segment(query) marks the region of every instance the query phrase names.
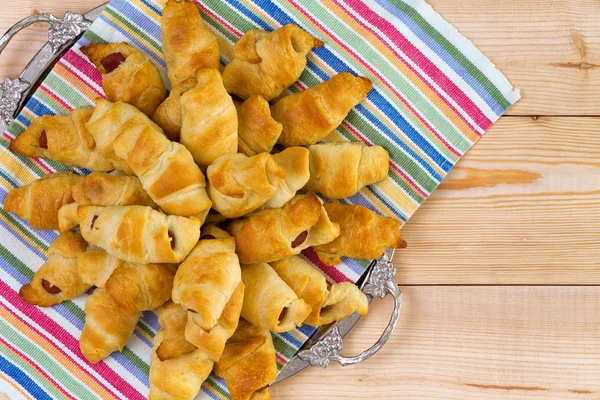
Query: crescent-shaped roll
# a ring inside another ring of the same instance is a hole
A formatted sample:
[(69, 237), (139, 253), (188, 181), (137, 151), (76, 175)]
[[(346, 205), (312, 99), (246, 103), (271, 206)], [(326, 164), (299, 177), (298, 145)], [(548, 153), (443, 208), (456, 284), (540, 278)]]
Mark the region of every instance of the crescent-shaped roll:
[(304, 322), (310, 325), (317, 326), (328, 324), (334, 321), (338, 321), (355, 312), (365, 316), (368, 311), (368, 300), (366, 296), (357, 286), (347, 282), (328, 285), (325, 277), (322, 273), (298, 256), (293, 256), (270, 264), (281, 279), (289, 285), (298, 297), (302, 299), (311, 306), (311, 313)]
[(143, 205), (157, 208), (157, 206), (143, 188), (139, 178), (132, 176), (117, 176), (110, 174), (99, 172), (94, 172), (79, 180), (73, 187), (73, 198), (78, 205), (118, 206), (135, 205)]
[(191, 77), (173, 86), (168, 97), (160, 105), (152, 116), (152, 120), (162, 128), (169, 139), (175, 141), (179, 141), (182, 122), (181, 96), (188, 91), (196, 86), (197, 82), (195, 77)]
[(276, 162), (285, 170), (286, 174), (285, 178), (281, 181), (273, 196), (263, 205), (263, 208), (279, 208), (292, 199), (296, 194), (308, 181), (310, 177), (309, 160), (309, 150), (303, 147), (291, 147), (284, 149), (282, 152), (272, 155)]
[(364, 207), (356, 205), (344, 205), (336, 203), (325, 204), (329, 218), (340, 226), (340, 234), (338, 238), (328, 243), (315, 246), (316, 254), (325, 265), (334, 266), (341, 262), (340, 257), (345, 256), (356, 258), (373, 260), (382, 256), (386, 249), (391, 248), (405, 247), (406, 245), (401, 236), (399, 222), (392, 218), (382, 216)]
[[(159, 127), (139, 112), (128, 120), (122, 123), (118, 137), (114, 140), (113, 148), (116, 155), (123, 158), (140, 180), (143, 187), (149, 195), (167, 214), (185, 216), (197, 216), (203, 220), (212, 205), (205, 190), (206, 184), (205, 178), (199, 167), (195, 164), (191, 154), (184, 146), (165, 137)], [(115, 103), (112, 107), (117, 110), (127, 105), (120, 103)]]
[(339, 236), (339, 225), (330, 221), (320, 199), (313, 192), (303, 196), (297, 196), (281, 208), (262, 210), (245, 219), (235, 220), (228, 227), (229, 232), (236, 238), (236, 251), (242, 264), (249, 264), (275, 261), (289, 256), (298, 254), (304, 249), (313, 245), (327, 243)]
[(84, 310), (86, 315), (85, 321), (80, 340), (80, 349), (85, 358), (92, 363), (96, 363), (107, 357), (114, 351), (121, 351), (134, 330), (141, 315), (141, 312), (130, 311), (124, 308), (118, 303), (106, 292), (104, 288), (98, 288), (87, 298)]
[(226, 65), (223, 71), (223, 79), (227, 91), (245, 99), (255, 95), (260, 95), (268, 101), (273, 100), (298, 79), (306, 66), (306, 56), (313, 48), (322, 46), (323, 42), (313, 37), (296, 25), (289, 24), (270, 32), (254, 29), (245, 33), (233, 47), (233, 58), (230, 63)]
[(15, 213), (20, 217), (28, 221), (31, 226), (35, 229), (42, 230), (55, 230), (59, 228), (59, 220), (58, 213), (62, 206), (73, 202), (72, 189), (73, 185), (77, 183), (81, 176), (68, 172), (60, 172), (45, 176), (25, 186), (11, 190), (6, 196), (3, 207), (5, 211)]
[(125, 261), (142, 264), (155, 263), (179, 263), (186, 257), (198, 240), (201, 222), (196, 219), (163, 214), (147, 206), (112, 206), (108, 207), (90, 206), (78, 206), (78, 217), (82, 235), (88, 242), (102, 248), (112, 255)]
[(78, 205), (74, 202), (72, 203), (64, 204), (58, 211), (57, 217), (58, 219), (58, 231), (61, 233), (68, 231), (74, 228), (79, 224), (77, 215), (77, 211)]
[(83, 282), (89, 286), (104, 287), (107, 281), (114, 271), (123, 265), (123, 261), (116, 257), (110, 255), (105, 251), (99, 248), (90, 249), (88, 248), (85, 252), (78, 255), (77, 260), (77, 270)]
[(275, 103), (271, 108), (271, 113), (274, 119), (281, 123), (283, 127), (278, 143), (286, 147), (310, 145), (318, 142), (340, 125), (353, 107), (364, 101), (372, 87), (372, 83), (368, 78), (355, 76), (347, 72), (343, 72), (334, 76), (326, 81), (308, 89), (283, 98)]
[(166, 96), (166, 89), (157, 67), (141, 52), (127, 43), (118, 43), (98, 44), (93, 43), (80, 48), (81, 52), (88, 57), (102, 75), (102, 86), (108, 100), (115, 102), (122, 101), (134, 106), (146, 115), (151, 115)]
[(28, 303), (43, 307), (48, 307), (77, 297), (87, 291), (91, 286), (83, 282), (77, 270), (77, 256), (85, 251), (87, 244), (79, 233), (66, 232), (59, 235), (55, 241), (48, 247), (48, 259), (35, 273), (30, 283), (22, 286), (19, 292), (19, 296)]
[(256, 95), (249, 98), (240, 105), (236, 105), (238, 117), (238, 152), (243, 153), (249, 157), (264, 152), (271, 152), (281, 133), (283, 126), (272, 118), (269, 104), (262, 96)]
[(208, 193), (214, 209), (224, 216), (231, 219), (243, 216), (257, 209), (267, 202), (275, 193), (287, 172), (277, 163), (272, 155), (265, 152), (251, 157), (238, 153), (221, 157), (208, 167), (207, 171), (208, 185)]
[(212, 68), (218, 70), (220, 66), (220, 52), (216, 37), (204, 24), (197, 6), (192, 0), (169, 0), (162, 11), (161, 26), (162, 48), (167, 68), (168, 78), (173, 86), (194, 75), (196, 71), (202, 68)]
[(171, 294), (175, 272), (175, 268), (171, 265), (165, 264), (142, 264), (122, 263), (124, 264), (113, 272), (105, 284), (105, 288), (108, 294), (118, 303), (125, 308), (134, 311), (139, 311), (152, 310), (159, 307), (171, 298)]
[(163, 333), (163, 339), (159, 346), (156, 347), (155, 351), (156, 355), (161, 362), (196, 350), (196, 346), (186, 340), (185, 335), (185, 328), (188, 321), (188, 311), (181, 307), (182, 306), (171, 301), (167, 301), (166, 303), (157, 309), (158, 319), (159, 324)]
[(303, 190), (318, 192), (331, 199), (342, 199), (353, 195), (366, 186), (381, 181), (387, 177), (389, 169), (389, 154), (382, 146), (367, 146), (361, 143), (325, 143), (309, 146), (310, 156), (310, 178)]
[(267, 400), (271, 398), (267, 388), (277, 378), (277, 368), (275, 350), (270, 332), (266, 329), (254, 326), (245, 320), (241, 319), (233, 336), (228, 340), (221, 358), (215, 365), (215, 373), (220, 377), (224, 378), (233, 400)]
[(256, 326), (278, 332), (287, 332), (302, 324), (311, 312), (311, 306), (297, 296), (293, 290), (280, 278), (272, 267), (266, 263), (246, 265), (242, 266), (242, 280), (246, 288), (241, 314), (242, 317)]
[(214, 328), (232, 294), (241, 281), (241, 274), (239, 260), (235, 252), (235, 239), (221, 229), (214, 227), (208, 227), (202, 230), (202, 238), (178, 268), (173, 285), (172, 299), (176, 304), (181, 304), (183, 308), (190, 311), (190, 316), (201, 329), (208, 331)]
[(98, 171), (109, 171), (119, 167), (118, 163), (114, 164), (110, 158), (106, 158), (96, 147), (95, 140), (85, 126), (93, 112), (93, 108), (77, 108), (65, 116), (58, 116), (44, 115), (33, 120), (29, 127), (10, 143), (9, 150), (33, 158), (48, 158), (70, 166), (81, 167)]
[(191, 89), (181, 96), (182, 124), (180, 135), (180, 142), (191, 152), (196, 163), (204, 167), (208, 166), (218, 158), (224, 155), (236, 153), (238, 148), (238, 121), (237, 112), (232, 99), (223, 86), (222, 77), (218, 70), (205, 68), (198, 71), (196, 75), (197, 84), (195, 88)]

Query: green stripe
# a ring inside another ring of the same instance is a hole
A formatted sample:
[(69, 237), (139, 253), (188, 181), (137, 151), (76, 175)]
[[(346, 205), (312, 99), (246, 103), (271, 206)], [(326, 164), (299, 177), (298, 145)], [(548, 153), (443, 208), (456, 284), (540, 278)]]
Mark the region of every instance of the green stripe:
[[(30, 239), (38, 246), (40, 247), (43, 252), (46, 252), (48, 248), (48, 245), (26, 228), (9, 213), (2, 208), (0, 208), (0, 213), (6, 218), (9, 223), (9, 225), (16, 229), (17, 233)], [(0, 254), (6, 253), (8, 258), (8, 253), (12, 257), (14, 257), (12, 253), (1, 244), (0, 245)], [(26, 270), (31, 271), (24, 263), (23, 266)], [(20, 271), (24, 276), (28, 276), (24, 271)], [(16, 257), (14, 260), (20, 262)], [(17, 265), (13, 265), (17, 270)]]
[(160, 53), (161, 53), (161, 45), (137, 26), (131, 23), (131, 20), (125, 18), (121, 15), (115, 10), (110, 7), (106, 7), (105, 10), (106, 13), (113, 17), (114, 20), (118, 20), (120, 22), (129, 29), (143, 39)]
[(127, 359), (136, 367), (141, 371), (147, 375), (149, 374), (149, 365), (141, 360), (130, 348), (126, 347), (124, 347), (121, 353), (126, 359)]
[(84, 35), (84, 39), (85, 38), (91, 42), (94, 43), (101, 44), (105, 44), (109, 42), (103, 38), (90, 29), (89, 31), (88, 29)]
[[(52, 71), (44, 81), (44, 84), (54, 92), (64, 99), (67, 99), (70, 104), (75, 108), (85, 106), (92, 106), (95, 104), (77, 90), (56, 73)], [(65, 110), (61, 110), (61, 114), (65, 113)], [(70, 76), (76, 77), (75, 73)]]
[(294, 356), (297, 351), (296, 347), (291, 345), (286, 342), (279, 336), (275, 332), (271, 331), (270, 332), (273, 339), (273, 343), (275, 348), (279, 354), (283, 355), (283, 357), (289, 360)]
[(222, 395), (229, 399), (231, 399), (230, 394), (221, 387), (213, 378), (209, 376), (209, 377), (204, 383), (208, 386)]

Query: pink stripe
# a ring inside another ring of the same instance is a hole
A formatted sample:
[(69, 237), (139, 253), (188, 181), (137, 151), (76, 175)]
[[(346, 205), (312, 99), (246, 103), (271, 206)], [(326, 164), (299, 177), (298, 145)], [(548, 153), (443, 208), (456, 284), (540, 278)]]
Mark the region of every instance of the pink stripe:
[(42, 83), (39, 88), (41, 90), (54, 100), (61, 105), (69, 112), (73, 110), (73, 107), (67, 103), (60, 97)]
[[(59, 64), (80, 82), (88, 88), (92, 90), (96, 95), (101, 97), (105, 97), (104, 93), (97, 91), (94, 86), (90, 85), (87, 81), (83, 79), (84, 73), (78, 70), (75, 70), (67, 65), (61, 61), (57, 64)], [(85, 94), (84, 97), (88, 97)]]
[(220, 25), (224, 26), (237, 36), (240, 37), (243, 35), (243, 32), (234, 27), (224, 20), (219, 17), (206, 7), (200, 2), (196, 0), (195, 0), (196, 4), (202, 9), (202, 11), (209, 15), (214, 19), (218, 21)]
[[(64, 60), (68, 62), (82, 74), (101, 87), (102, 83), (102, 78), (101, 74), (91, 62), (87, 59), (82, 57), (75, 50), (70, 50), (64, 55)], [(102, 96), (103, 94), (93, 89)]]
[(401, 94), (397, 91), (377, 72), (373, 68), (367, 64), (365, 60), (360, 57), (336, 37), (328, 31), (319, 23), (313, 18), (303, 9), (296, 4), (293, 0), (290, 0), (290, 3), (309, 20), (347, 52), (352, 55), (355, 59), (380, 80), (392, 92), (440, 142), (453, 153), (460, 157), (462, 155), (438, 133), (409, 103)]
[(327, 266), (320, 261), (316, 253), (312, 247), (310, 247), (302, 251), (302, 255), (304, 255), (314, 266), (318, 268), (324, 273), (333, 279), (336, 283), (344, 282), (348, 282), (355, 283), (335, 267), (331, 267)]
[(278, 353), (276, 353), (276, 357), (280, 362), (280, 363), (284, 365), (288, 363), (289, 361)]
[(41, 160), (43, 159), (36, 158), (32, 158), (34, 159), (30, 159), (34, 162), (34, 164), (38, 165), (41, 169), (50, 174), (54, 173), (55, 171), (52, 169)]
[(482, 129), (487, 130), (493, 124), (463, 91), (450, 79), (430, 60), (419, 51), (400, 31), (384, 18), (377, 14), (369, 7), (364, 4), (359, 0), (347, 0), (348, 4), (366, 20), (370, 23), (375, 26), (391, 40), (414, 62), (446, 92), (451, 97), (461, 106)]
[(23, 359), (41, 375), (46, 379), (57, 389), (66, 396), (71, 399), (75, 400), (75, 397), (74, 397), (64, 390), (65, 389), (61, 386), (37, 365), (37, 364), (24, 354), (12, 346), (1, 337), (0, 338), (0, 342), (6, 347), (16, 354), (19, 357)]
[[(76, 363), (85, 363), (96, 372), (104, 377), (116, 389), (120, 392), (128, 399), (137, 399), (144, 400), (145, 398), (125, 380), (103, 362), (92, 364), (87, 361), (80, 352), (78, 340), (73, 337), (69, 332), (34, 306), (27, 303), (20, 299), (15, 291), (0, 279), (0, 292), (2, 296), (14, 306), (17, 310), (35, 321), (38, 325), (55, 338), (78, 357), (81, 361), (76, 361), (67, 354), (58, 346), (33, 326), (17, 316), (12, 310), (8, 309), (16, 317), (51, 343), (55, 348), (72, 361)], [(88, 375), (109, 392), (117, 397), (114, 393), (86, 370), (82, 368)]]

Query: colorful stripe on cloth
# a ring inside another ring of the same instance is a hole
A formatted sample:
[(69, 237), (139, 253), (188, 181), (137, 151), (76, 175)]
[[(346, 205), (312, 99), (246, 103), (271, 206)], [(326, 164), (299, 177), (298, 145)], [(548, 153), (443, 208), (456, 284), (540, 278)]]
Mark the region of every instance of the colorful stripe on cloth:
[[(389, 179), (366, 188), (342, 202), (362, 205), (405, 222), (434, 190), (459, 159), (478, 139), (519, 97), (502, 74), (466, 39), (421, 0), (323, 0), (204, 0), (199, 5), (205, 21), (217, 36), (222, 53), (222, 64), (230, 60), (233, 44), (247, 31), (255, 28), (270, 30), (289, 23), (297, 24), (327, 44), (309, 55), (307, 68), (298, 82), (289, 89), (292, 93), (313, 86), (339, 72), (348, 71), (368, 77), (375, 84), (366, 102), (353, 109), (345, 122), (325, 139), (330, 142), (351, 141), (384, 146), (391, 155)], [(147, 395), (150, 348), (158, 325), (155, 313), (146, 312), (124, 350), (95, 365), (88, 363), (79, 351), (78, 341), (85, 318), (83, 310), (86, 296), (46, 309), (37, 308), (20, 300), (17, 293), (44, 261), (47, 247), (56, 237), (56, 232), (36, 231), (19, 218), (0, 209), (0, 392), (11, 393), (15, 398), (142, 399)], [(149, 56), (159, 67), (166, 83), (165, 64), (161, 54), (160, 17), (165, 0), (113, 0), (82, 38), (54, 67), (0, 140), (0, 202), (13, 189), (51, 172), (69, 169), (62, 164), (46, 159), (29, 159), (8, 152), (8, 144), (28, 126), (35, 117), (46, 114), (66, 114), (75, 107), (92, 105), (95, 98), (103, 95), (100, 75), (78, 48), (90, 42), (129, 42)], [(337, 268), (328, 268), (319, 263), (313, 251), (302, 253), (306, 259), (326, 274), (331, 282), (357, 281), (366, 269), (367, 261), (345, 259)], [(314, 331), (314, 327), (304, 326), (292, 332), (273, 335), (280, 370)], [(229, 399), (225, 382), (212, 374), (202, 388), (201, 399)]]

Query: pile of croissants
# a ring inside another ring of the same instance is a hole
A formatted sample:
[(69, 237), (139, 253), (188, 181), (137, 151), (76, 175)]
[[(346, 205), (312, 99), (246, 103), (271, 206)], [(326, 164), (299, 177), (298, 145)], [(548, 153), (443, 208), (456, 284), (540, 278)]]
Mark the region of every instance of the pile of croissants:
[(144, 54), (126, 43), (93, 44), (80, 48), (102, 75), (102, 86), (107, 98), (98, 98), (94, 108), (79, 107), (66, 116), (40, 116), (9, 145), (12, 151), (30, 157), (46, 157), (70, 166), (96, 171), (84, 177), (69, 171), (52, 174), (8, 193), (3, 208), (27, 220), (34, 229), (59, 230), (60, 234), (48, 248), (48, 259), (19, 293), (23, 300), (45, 308), (82, 295), (95, 286), (85, 305), (86, 318), (80, 341), (81, 353), (93, 364), (124, 347), (144, 310), (158, 310), (160, 331), (156, 334), (151, 358), (149, 399), (193, 399), (212, 370), (225, 379), (233, 400), (270, 399), (268, 387), (277, 376), (275, 351), (269, 330), (287, 332), (304, 323), (317, 326), (337, 321), (355, 312), (364, 315), (369, 310), (366, 296), (352, 283), (328, 283), (325, 276), (297, 255), (309, 246), (324, 265), (335, 266), (343, 256), (375, 260), (388, 248), (403, 246), (399, 222), (359, 206), (331, 202), (326, 205), (315, 193), (334, 200), (354, 195), (364, 186), (383, 180), (388, 175), (389, 157), (385, 148), (357, 143), (317, 143), (340, 125), (353, 107), (364, 100), (373, 85), (368, 79), (343, 72), (324, 82), (292, 95), (281, 95), (304, 71), (308, 52), (324, 44), (293, 24), (272, 31), (250, 30), (233, 46), (233, 58), (221, 71), (218, 39), (203, 23), (198, 7), (190, 0), (169, 0), (163, 11), (161, 25), (164, 56), (172, 89), (168, 95), (157, 67)]

